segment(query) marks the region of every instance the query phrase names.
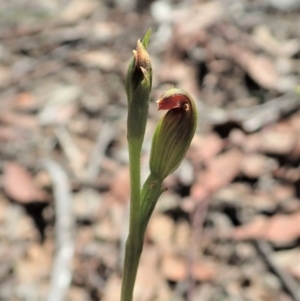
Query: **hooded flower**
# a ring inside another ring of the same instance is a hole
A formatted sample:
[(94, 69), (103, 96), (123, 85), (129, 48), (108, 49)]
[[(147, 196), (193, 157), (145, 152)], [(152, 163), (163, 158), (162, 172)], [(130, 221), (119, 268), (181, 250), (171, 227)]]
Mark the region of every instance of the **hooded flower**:
[(165, 92), (157, 102), (159, 110), (169, 110), (163, 118), (159, 122), (156, 128), (153, 138), (150, 159), (150, 169), (152, 173), (156, 174), (159, 178), (163, 179), (177, 169), (184, 157), (194, 135), (197, 124), (197, 113), (194, 101), (188, 93), (181, 89), (175, 88), (171, 88)]

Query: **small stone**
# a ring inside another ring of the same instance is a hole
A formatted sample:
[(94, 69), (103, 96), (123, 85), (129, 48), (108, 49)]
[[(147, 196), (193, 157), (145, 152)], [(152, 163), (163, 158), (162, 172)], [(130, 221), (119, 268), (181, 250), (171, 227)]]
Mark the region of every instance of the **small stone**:
[(244, 156), (241, 166), (241, 172), (246, 176), (250, 178), (257, 178), (264, 174), (270, 170), (268, 159), (266, 156), (259, 154), (248, 154)]
[(170, 21), (171, 20), (172, 12), (172, 8), (168, 2), (166, 1), (156, 1), (151, 4), (150, 9), (152, 17), (154, 18), (156, 22), (161, 23), (165, 23)]
[(92, 189), (84, 189), (86, 190), (82, 190), (74, 195), (73, 205), (74, 207), (74, 213), (76, 217), (76, 219), (83, 220), (93, 220), (95, 219), (101, 205), (101, 199), (99, 194), (96, 190)]
[(261, 150), (266, 153), (270, 153), (274, 154), (283, 155), (289, 154), (292, 151), (296, 144), (297, 140), (297, 136), (296, 132), (292, 131), (277, 131), (273, 130), (273, 131), (266, 132), (262, 134), (261, 145)]

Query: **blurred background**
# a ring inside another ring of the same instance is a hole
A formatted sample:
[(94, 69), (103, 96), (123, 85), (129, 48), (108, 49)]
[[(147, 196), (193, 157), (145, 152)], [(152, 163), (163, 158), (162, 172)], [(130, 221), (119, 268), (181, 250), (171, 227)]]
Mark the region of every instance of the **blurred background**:
[(178, 170), (164, 181), (168, 191), (161, 196), (148, 228), (136, 286), (135, 301), (262, 301), (300, 301), (300, 97), (300, 2), (296, 0), (184, 0), (102, 0), (0, 0), (0, 301), (64, 301), (118, 301), (125, 239), (127, 234), (129, 185), (126, 131), (127, 102), (124, 90), (124, 81), (127, 65), (137, 42), (151, 26), (153, 32), (148, 49), (152, 59), (153, 69), (153, 89), (143, 153), (143, 178), (147, 176), (152, 134), (157, 122), (162, 115), (157, 109), (155, 102), (164, 90), (174, 85), (188, 91), (196, 100), (199, 111), (199, 125), (188, 154)]

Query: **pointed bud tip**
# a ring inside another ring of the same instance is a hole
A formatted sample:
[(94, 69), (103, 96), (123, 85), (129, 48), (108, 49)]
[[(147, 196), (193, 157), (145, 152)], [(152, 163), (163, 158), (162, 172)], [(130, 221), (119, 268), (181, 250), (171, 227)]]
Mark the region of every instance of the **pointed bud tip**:
[(143, 45), (139, 39), (137, 42), (137, 47), (135, 53), (136, 53), (135, 57), (136, 61), (135, 60), (136, 67), (140, 68), (142, 67), (147, 70), (150, 68), (151, 68), (151, 64), (150, 57), (146, 49)]
[[(130, 104), (135, 96), (134, 96), (139, 87), (143, 86), (144, 92), (149, 94), (152, 86), (152, 70), (150, 57), (143, 43), (138, 39), (136, 48), (133, 52), (133, 56), (129, 64), (125, 80), (125, 88), (127, 95), (128, 103)], [(149, 35), (148, 33), (147, 39), (149, 39)], [(147, 101), (148, 103), (148, 96)]]

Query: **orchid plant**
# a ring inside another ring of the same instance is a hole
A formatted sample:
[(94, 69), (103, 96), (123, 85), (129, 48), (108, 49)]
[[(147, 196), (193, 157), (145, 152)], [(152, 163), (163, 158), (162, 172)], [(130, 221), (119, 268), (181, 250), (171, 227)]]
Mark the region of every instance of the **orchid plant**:
[(130, 176), (130, 212), (129, 233), (126, 243), (122, 284), (121, 301), (132, 301), (135, 281), (141, 254), (143, 247), (144, 236), (148, 223), (158, 199), (164, 190), (163, 186), (163, 182), (165, 178), (177, 169), (184, 157), (189, 147), (197, 126), (197, 113), (195, 103), (189, 94), (183, 90), (178, 88), (172, 88), (163, 93), (157, 102), (158, 106), (158, 110), (167, 110), (166, 114), (158, 123), (152, 141), (150, 160), (150, 174), (141, 188), (141, 153), (145, 132), (147, 120), (150, 95), (152, 86), (152, 69), (150, 57), (146, 49), (151, 35), (151, 30), (148, 30), (142, 41), (138, 40), (136, 50), (133, 50), (133, 56), (129, 64), (125, 82), (125, 87), (128, 103), (127, 134), (129, 154)]

